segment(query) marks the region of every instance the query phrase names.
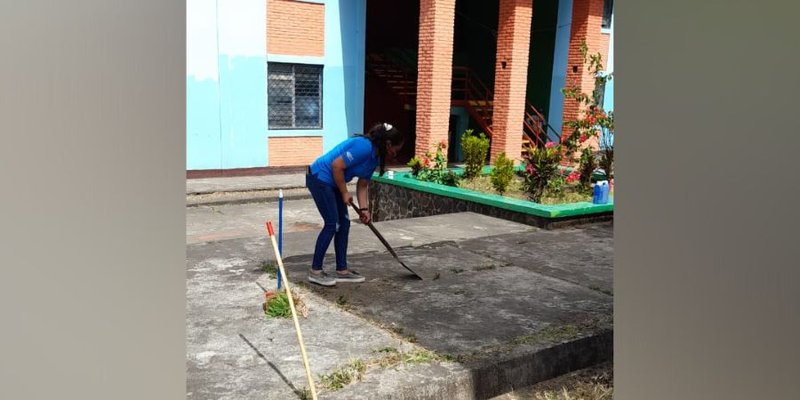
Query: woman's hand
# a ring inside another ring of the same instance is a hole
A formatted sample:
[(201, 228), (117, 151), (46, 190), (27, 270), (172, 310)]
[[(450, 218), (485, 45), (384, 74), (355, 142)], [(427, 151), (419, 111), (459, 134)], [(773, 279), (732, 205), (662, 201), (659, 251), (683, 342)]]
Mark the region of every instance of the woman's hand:
[(346, 192), (342, 192), (342, 201), (344, 202), (345, 206), (349, 206), (352, 202), (353, 200), (353, 196), (348, 192), (350, 191), (344, 191)]
[(369, 223), (371, 219), (371, 215), (369, 210), (361, 210), (360, 215), (360, 219), (363, 224), (367, 224)]

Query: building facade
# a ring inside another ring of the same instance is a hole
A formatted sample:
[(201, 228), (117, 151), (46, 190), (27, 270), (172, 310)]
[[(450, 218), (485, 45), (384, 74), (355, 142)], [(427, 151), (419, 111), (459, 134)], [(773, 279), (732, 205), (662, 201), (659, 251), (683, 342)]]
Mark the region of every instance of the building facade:
[[(349, 136), (363, 131), (375, 122), (389, 121), (413, 136), (395, 163), (403, 163), (416, 154), (423, 154), (442, 141), (450, 142), (450, 160), (459, 161), (458, 143), (460, 134), (468, 127), (489, 134), (492, 142), (492, 158), (502, 151), (519, 160), (524, 140), (557, 140), (563, 120), (573, 117), (579, 110), (559, 92), (567, 83), (576, 83), (589, 92), (594, 81), (580, 58), (579, 45), (585, 40), (591, 52), (601, 52), (610, 72), (613, 68), (613, 5), (611, 0), (501, 0), (493, 1), (431, 0), (187, 0), (187, 171), (262, 171), (266, 168), (303, 166)], [(609, 81), (604, 99), (606, 107), (613, 106), (613, 84)]]

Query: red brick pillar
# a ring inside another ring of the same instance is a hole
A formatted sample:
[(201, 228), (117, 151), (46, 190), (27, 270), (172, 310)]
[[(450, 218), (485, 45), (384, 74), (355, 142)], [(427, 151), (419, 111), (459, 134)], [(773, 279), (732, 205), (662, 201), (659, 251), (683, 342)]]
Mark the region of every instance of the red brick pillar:
[(505, 152), (507, 157), (516, 161), (521, 159), (523, 129), (526, 101), (526, 93), (532, 13), (532, 0), (500, 0), (496, 65), (493, 112), (493, 136), (491, 150), (491, 162), (501, 153)]
[[(604, 68), (607, 62), (609, 42), (609, 33), (601, 32), (603, 9), (604, 0), (573, 0), (572, 18), (565, 84), (569, 87), (577, 85), (584, 94), (591, 95), (594, 88), (594, 77), (588, 71), (589, 64), (584, 62), (580, 50), (581, 43), (585, 40), (589, 54), (602, 53)], [(581, 111), (578, 103), (574, 100), (565, 98), (563, 108), (563, 121), (571, 120), (577, 117)], [(598, 149), (598, 140), (594, 139), (586, 143), (592, 147)], [(564, 134), (569, 134), (565, 130)]]
[(455, 6), (455, 0), (420, 0), (420, 16), (416, 113), (416, 153), (419, 157), (427, 151), (433, 152), (438, 142), (448, 140), (448, 134), (451, 103), (451, 87)]

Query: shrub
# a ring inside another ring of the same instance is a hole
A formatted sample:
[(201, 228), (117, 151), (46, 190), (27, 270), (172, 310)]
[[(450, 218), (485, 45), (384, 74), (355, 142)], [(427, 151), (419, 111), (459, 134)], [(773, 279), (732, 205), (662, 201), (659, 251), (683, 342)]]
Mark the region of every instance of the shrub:
[(606, 130), (613, 135), (614, 129), (614, 112), (607, 112), (603, 109), (601, 95), (606, 83), (612, 79), (612, 75), (603, 73), (604, 69), (602, 56), (600, 53), (588, 54), (588, 47), (584, 41), (580, 43), (580, 54), (584, 62), (588, 66), (587, 70), (594, 78), (594, 88), (590, 94), (582, 93), (582, 88), (575, 83), (571, 83), (568, 87), (562, 88), (562, 92), (565, 98), (576, 101), (580, 111), (575, 118), (564, 121), (563, 128), (562, 144), (570, 155), (590, 138), (599, 136), (601, 130)]
[(587, 189), (590, 188), (591, 184), (592, 175), (596, 167), (596, 161), (593, 152), (588, 148), (584, 148), (581, 155), (579, 167), (580, 179), (580, 183), (583, 189)]
[(463, 133), (461, 144), (463, 152), (465, 156), (465, 171), (463, 177), (466, 179), (471, 179), (477, 177), (481, 172), (485, 162), (489, 147), (489, 141), (482, 132), (477, 136), (473, 135), (473, 129), (468, 129)]
[(606, 175), (606, 179), (610, 180), (613, 179), (613, 170), (612, 172), (613, 165), (613, 161), (614, 151), (613, 146), (606, 146), (601, 152), (601, 157), (599, 161), (599, 167), (603, 169)]
[(444, 152), (447, 145), (444, 141), (438, 144), (435, 156), (432, 156), (427, 152), (421, 161), (421, 167), (417, 175), (417, 179), (430, 182), (452, 186), (457, 186), (459, 177), (451, 171), (447, 169), (447, 161)]
[(506, 190), (514, 174), (514, 169), (513, 160), (507, 158), (505, 153), (501, 153), (495, 161), (493, 170), (490, 175), (490, 179), (493, 187), (498, 193), (503, 194)]
[(524, 173), (523, 189), (531, 200), (535, 202), (540, 202), (550, 182), (553, 178), (558, 176), (558, 167), (562, 157), (562, 147), (551, 142), (547, 144), (544, 148), (531, 148), (526, 157), (526, 165)]
[(553, 196), (558, 196), (562, 194), (563, 190), (563, 186), (565, 185), (566, 181), (565, 177), (562, 175), (557, 173), (552, 177), (548, 181), (546, 187), (546, 192)]
[(411, 168), (411, 171), (412, 175), (416, 177), (419, 173), (422, 168), (422, 161), (418, 156), (414, 156), (407, 164), (407, 166)]

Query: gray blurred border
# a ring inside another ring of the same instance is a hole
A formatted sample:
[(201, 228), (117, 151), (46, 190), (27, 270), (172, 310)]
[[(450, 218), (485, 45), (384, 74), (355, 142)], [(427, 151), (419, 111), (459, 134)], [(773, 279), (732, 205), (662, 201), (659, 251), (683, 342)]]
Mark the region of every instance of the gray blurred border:
[[(185, 2), (144, 1), (130, 2), (76, 0), (66, 3), (28, 1), (4, 4), (0, 16), (0, 112), (3, 135), (0, 163), (3, 172), (0, 305), (3, 362), (0, 366), (0, 398), (129, 399), (183, 397), (185, 385), (184, 318)], [(616, 399), (796, 399), (800, 331), (796, 177), (798, 62), (798, 5), (791, 3), (735, 1), (617, 2), (615, 60), (618, 119), (615, 306), (616, 320)]]
[(798, 232), (798, 94), (800, 87), (798, 3), (770, 1), (670, 1), (666, 2), (616, 1), (616, 41), (617, 177), (615, 205), (615, 399), (797, 399), (800, 352), (800, 236)]
[(73, 0), (68, 2), (30, 1), (4, 2), (0, 10), (0, 103), (2, 194), (0, 246), (0, 326), (0, 399), (173, 399), (185, 397), (185, 23), (185, 1), (144, 0), (130, 1)]

